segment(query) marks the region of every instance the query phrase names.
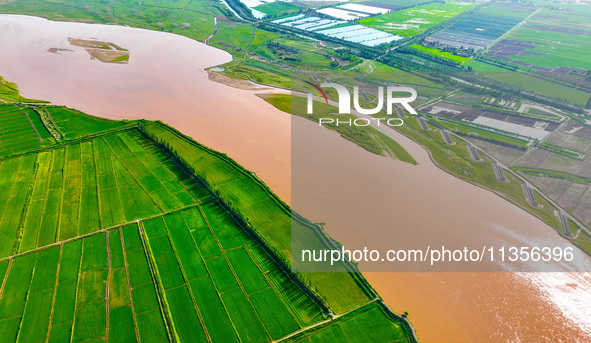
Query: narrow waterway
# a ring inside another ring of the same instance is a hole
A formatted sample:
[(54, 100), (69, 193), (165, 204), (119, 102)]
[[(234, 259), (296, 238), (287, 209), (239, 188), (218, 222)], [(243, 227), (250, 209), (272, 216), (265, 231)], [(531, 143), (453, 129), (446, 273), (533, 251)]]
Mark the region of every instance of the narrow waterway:
[[(535, 237), (545, 244), (562, 245), (567, 244), (552, 229), (534, 217), (489, 192), (464, 182), (436, 168), (419, 145), (403, 137), (398, 140), (420, 163), (416, 167), (371, 154), (316, 124), (282, 113), (255, 96), (254, 92), (236, 89), (209, 80), (205, 68), (231, 61), (231, 56), (225, 52), (177, 35), (116, 26), (53, 22), (33, 17), (0, 15), (0, 75), (18, 84), (24, 95), (79, 109), (90, 114), (116, 119), (160, 119), (200, 142), (229, 155), (247, 168), (254, 171), (283, 199), (292, 200), (296, 210), (315, 221), (325, 222), (327, 231), (346, 246), (355, 247), (392, 244), (399, 237), (418, 243), (428, 237), (453, 238), (468, 245), (500, 241), (517, 243)], [(587, 273), (408, 273), (368, 272), (366, 276), (391, 307), (398, 312), (409, 311), (410, 317), (424, 342), (585, 342), (591, 341), (591, 277)], [(108, 41), (130, 50), (129, 64), (107, 64), (91, 59), (87, 52), (68, 43), (68, 37)], [(291, 132), (306, 132), (306, 141), (294, 147), (296, 154), (292, 163)], [(313, 174), (296, 166), (312, 163), (318, 172)], [(64, 55), (48, 52), (51, 48), (75, 50)], [(296, 174), (291, 188), (292, 168)]]

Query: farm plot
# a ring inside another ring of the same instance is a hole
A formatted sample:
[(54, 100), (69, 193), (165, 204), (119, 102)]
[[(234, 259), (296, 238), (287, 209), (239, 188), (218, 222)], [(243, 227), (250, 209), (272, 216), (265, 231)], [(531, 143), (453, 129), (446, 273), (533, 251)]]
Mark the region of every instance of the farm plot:
[[(28, 107), (21, 107), (13, 105), (0, 104), (0, 157), (24, 152), (52, 145), (56, 142), (52, 135), (45, 126), (38, 112)], [(120, 128), (133, 125), (90, 116), (61, 106), (39, 106), (35, 108), (48, 114), (57, 125), (57, 129), (64, 133), (66, 138), (75, 138), (97, 133), (102, 131)]]
[(147, 140), (137, 129), (105, 135), (79, 143), (35, 154), (29, 154), (4, 160), (0, 168), (0, 183), (5, 191), (0, 196), (3, 201), (1, 206), (0, 234), (4, 237), (0, 243), (0, 256), (7, 256), (14, 252), (23, 252), (105, 228), (156, 215), (206, 200), (209, 196), (208, 191), (183, 170), (152, 142)]
[(328, 7), (330, 8), (322, 8), (315, 11), (319, 13), (336, 19), (348, 21), (358, 20), (362, 18), (368, 17), (370, 15), (367, 13), (363, 13), (361, 12), (348, 10), (344, 8), (334, 8)]
[(500, 130), (520, 136), (539, 140), (544, 138), (556, 129), (560, 125), (558, 123), (550, 122), (518, 115), (514, 115), (458, 105), (444, 102), (441, 102), (423, 109), (425, 112), (433, 115), (446, 117), (461, 122), (468, 122), (482, 126)]
[[(356, 43), (368, 46), (376, 46), (386, 44), (403, 39), (403, 37), (395, 35), (362, 25), (352, 25), (340, 26), (336, 28), (330, 28), (346, 22), (342, 20), (323, 19), (318, 17), (299, 15), (274, 21), (272, 22), (283, 26), (290, 27), (307, 31), (312, 31), (332, 38), (341, 39), (349, 42)], [(341, 10), (330, 8), (329, 7), (321, 10), (328, 10), (346, 12)]]
[(582, 74), (591, 68), (591, 64), (587, 57), (591, 51), (588, 43), (591, 36), (591, 29), (586, 25), (591, 19), (591, 12), (583, 6), (575, 11), (561, 11), (545, 8), (539, 11), (524, 24), (519, 27), (487, 51), (486, 55), (497, 60), (509, 62), (533, 70), (565, 74), (571, 72)]
[(472, 48), (475, 50), (484, 49), (512, 28), (534, 11), (532, 7), (519, 7), (519, 5), (513, 5), (505, 4), (503, 5), (493, 5), (485, 8), (464, 18), (459, 21), (427, 38), (428, 41), (436, 41), (446, 45), (457, 47)]
[(532, 91), (541, 95), (565, 99), (570, 103), (585, 106), (591, 94), (585, 90), (577, 89), (572, 87), (536, 77), (523, 72), (511, 71), (507, 69), (472, 59), (472, 60), (465, 62), (464, 66), (470, 67), (485, 77), (500, 81), (520, 88)]
[(43, 125), (39, 116), (36, 112), (26, 108), (22, 108), (12, 105), (0, 105), (0, 156), (5, 156), (39, 148), (55, 142), (51, 135)]
[(69, 108), (58, 106), (44, 106), (43, 108), (48, 112), (58, 126), (60, 130), (64, 134), (65, 138), (76, 138), (98, 133), (107, 130), (119, 129), (127, 125), (122, 121), (115, 121), (92, 116)]
[(468, 2), (448, 2), (444, 3), (434, 3), (394, 12), (392, 12), (378, 16), (360, 20), (358, 23), (397, 35), (406, 37), (410, 37), (422, 32), (433, 26), (458, 15), (476, 6), (476, 3)]
[(346, 21), (330, 19), (325, 19), (313, 16), (307, 16), (302, 14), (294, 16), (280, 19), (272, 21), (273, 23), (281, 25), (287, 27), (291, 27), (307, 31), (315, 31), (324, 29), (341, 24), (345, 23)]
[[(0, 252), (11, 258), (0, 259), (0, 274), (3, 278), (0, 299), (0, 324), (3, 342), (57, 341), (166, 342), (266, 342), (279, 339), (324, 320), (327, 312), (342, 313), (349, 309), (371, 305), (369, 297), (352, 273), (305, 276), (315, 285), (313, 291), (289, 271), (274, 246), (263, 246), (251, 239), (264, 231), (248, 234), (209, 194), (186, 173), (189, 168), (231, 204), (241, 202), (247, 216), (258, 228), (280, 232), (290, 226), (289, 212), (263, 185), (231, 160), (191, 141), (164, 125), (142, 121), (142, 128), (116, 131), (43, 151), (2, 160), (0, 164), (0, 183), (10, 191), (0, 193), (1, 229)], [(397, 334), (394, 327), (403, 323), (380, 314), (389, 324), (378, 334), (384, 342)], [(155, 128), (163, 134), (159, 140), (174, 150), (167, 150), (144, 135), (139, 129), (147, 131)], [(321, 299), (315, 292), (330, 290)], [(182, 169), (178, 161), (182, 157), (186, 164)], [(120, 227), (116, 226), (132, 220), (136, 222)]]
[[(250, 253), (252, 242), (223, 209), (213, 203), (207, 203), (203, 208), (195, 207), (158, 218), (142, 222), (151, 254), (155, 260), (156, 271), (166, 298), (184, 298), (195, 303), (194, 313), (184, 309), (171, 307), (172, 318), (198, 317), (205, 325), (207, 333), (213, 342), (229, 342), (241, 340), (251, 342), (266, 342), (270, 338), (277, 339), (306, 326), (322, 320), (322, 311), (304, 289), (291, 281), (286, 273), (282, 271), (269, 256), (262, 254), (260, 260), (254, 261)], [(179, 335), (189, 337), (194, 326), (175, 326)], [(216, 257), (211, 257), (211, 243), (217, 247)], [(208, 231), (209, 240), (204, 240), (202, 231)], [(261, 265), (267, 270), (265, 274)]]
[(319, 33), (328, 36), (332, 38), (343, 39), (343, 40), (368, 46), (376, 46), (403, 39), (403, 37), (384, 32), (368, 27), (361, 25), (351, 25), (353, 26), (348, 26), (325, 30), (317, 31)]
[(264, 1), (254, 0), (239, 0), (240, 2), (250, 9), (253, 17), (257, 19), (262, 19), (268, 16), (267, 15), (267, 14), (260, 11), (256, 9), (255, 8), (263, 5), (267, 3), (271, 3), (275, 1), (273, 0)]
[[(550, 170), (565, 173), (584, 178), (591, 178), (591, 159), (588, 157), (581, 161), (577, 159), (562, 155), (546, 150), (536, 150), (527, 155), (516, 165), (519, 167)], [(549, 138), (549, 142), (561, 148), (579, 152), (588, 155), (591, 151), (591, 129), (579, 123), (574, 122), (570, 122)]]
[[(79, 342), (106, 338), (111, 342), (135, 342), (139, 336), (150, 341), (167, 342), (169, 338), (145, 254), (141, 246), (139, 250), (122, 242), (135, 234), (139, 240), (137, 225), (97, 234), (19, 257), (0, 262), (6, 282), (0, 302), (0, 324), (3, 328), (2, 342), (17, 342), (66, 341)], [(131, 275), (145, 275), (140, 279)], [(4, 273), (9, 265), (8, 272)]]
[(539, 188), (546, 194), (558, 203), (562, 207), (571, 213), (583, 223), (587, 225), (591, 224), (591, 198), (589, 190), (590, 186), (588, 182), (584, 182), (585, 179), (562, 172), (544, 169), (526, 168), (517, 168), (522, 175)]
[(412, 44), (411, 47), (418, 50), (428, 53), (435, 56), (439, 56), (462, 64), (467, 61), (470, 60), (470, 57), (460, 56), (450, 52), (445, 51), (435, 48), (431, 48), (416, 44)]
[[(287, 208), (276, 198), (270, 195), (270, 191), (255, 178), (226, 156), (214, 152), (177, 133), (172, 129), (160, 123), (154, 122), (142, 122), (142, 127), (147, 135), (174, 148), (177, 153), (182, 156), (188, 166), (203, 179), (206, 185), (230, 206), (240, 209), (241, 215), (248, 219), (258, 234), (265, 238), (267, 244), (282, 258), (289, 259), (291, 255), (291, 242), (290, 233), (292, 221)], [(361, 287), (353, 274), (347, 273), (307, 273), (305, 278), (326, 300), (335, 313), (340, 313), (358, 306), (368, 301), (369, 297)], [(211, 231), (206, 230), (195, 230), (192, 235), (200, 242), (213, 242)], [(214, 240), (213, 244), (205, 244), (201, 252), (207, 254), (209, 258), (220, 255), (220, 249)], [(306, 237), (307, 242), (318, 242), (318, 238), (313, 231), (309, 229), (311, 237)]]
[(277, 1), (273, 2), (268, 2), (254, 7), (254, 9), (267, 15), (271, 17), (283, 15), (294, 12), (296, 12), (303, 8), (303, 6), (299, 6), (297, 2), (290, 2)]
[[(379, 304), (375, 303), (356, 311), (355, 311), (327, 324), (319, 326), (315, 330), (296, 335), (287, 340), (286, 342), (306, 342), (321, 343), (344, 342), (384, 342), (396, 342), (409, 343), (408, 334), (404, 327), (391, 322), (384, 316), (384, 310)], [(362, 326), (364, 330), (357, 330)]]

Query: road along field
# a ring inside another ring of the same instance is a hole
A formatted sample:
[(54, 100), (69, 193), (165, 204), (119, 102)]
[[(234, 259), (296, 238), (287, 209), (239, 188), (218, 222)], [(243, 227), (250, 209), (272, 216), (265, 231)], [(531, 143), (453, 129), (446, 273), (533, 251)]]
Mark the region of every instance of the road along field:
[[(359, 273), (324, 273), (296, 274), (289, 267), (289, 232), (291, 225), (291, 211), (257, 178), (224, 155), (202, 146), (162, 123), (143, 121), (126, 123), (106, 121), (63, 108), (43, 106), (37, 110), (45, 112), (63, 135), (73, 134), (66, 123), (85, 122), (78, 134), (88, 136), (56, 141), (50, 145), (0, 159), (0, 181), (3, 188), (0, 226), (1, 242), (0, 274), (3, 278), (0, 294), (0, 330), (3, 342), (65, 341), (80, 342), (95, 340), (115, 342), (267, 342), (271, 340), (296, 341), (305, 336), (315, 340), (337, 334), (353, 342), (365, 342), (365, 335), (359, 334), (370, 326), (374, 342), (414, 341), (408, 324), (386, 307)], [(301, 218), (296, 220), (316, 237), (318, 228)], [(0, 105), (0, 111), (15, 108), (11, 105)], [(103, 132), (92, 133), (92, 126), (100, 127)], [(317, 244), (325, 244), (325, 237)]]

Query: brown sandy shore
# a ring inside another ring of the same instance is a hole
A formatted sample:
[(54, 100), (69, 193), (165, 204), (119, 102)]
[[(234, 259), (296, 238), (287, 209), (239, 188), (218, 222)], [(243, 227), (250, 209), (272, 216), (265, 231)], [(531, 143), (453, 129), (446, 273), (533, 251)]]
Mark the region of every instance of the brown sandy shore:
[[(332, 132), (318, 128), (314, 123), (280, 112), (254, 94), (269, 91), (254, 87), (249, 81), (229, 79), (220, 75), (208, 75), (206, 68), (231, 61), (227, 53), (183, 37), (164, 33), (115, 26), (52, 22), (32, 17), (0, 15), (0, 45), (4, 46), (0, 55), (0, 75), (18, 84), (24, 96), (49, 100), (56, 104), (70, 106), (91, 114), (114, 119), (160, 119), (208, 146), (226, 153), (248, 169), (255, 171), (277, 194), (308, 218), (326, 223), (327, 232), (347, 246), (373, 246), (395, 231), (402, 238), (418, 242), (427, 236), (442, 235), (481, 244), (482, 240), (518, 242), (529, 235), (534, 235), (549, 244), (564, 244), (553, 230), (535, 218), (491, 193), (452, 177), (435, 167), (422, 147), (402, 136), (399, 141), (420, 163), (416, 167), (370, 154)], [(560, 273), (534, 275), (513, 273), (365, 273), (366, 277), (396, 312), (408, 311), (420, 337), (426, 342), (589, 342), (591, 327), (591, 282), (588, 274)], [(75, 32), (76, 37), (95, 37), (129, 49), (132, 57), (127, 64), (109, 64), (90, 59), (84, 49), (72, 46), (66, 41)], [(298, 162), (313, 163), (321, 173), (309, 174), (293, 167), (291, 137), (293, 131), (306, 132), (307, 142), (296, 152), (307, 158)], [(51, 48), (75, 50), (65, 55), (47, 53)], [(299, 174), (294, 176), (297, 187), (292, 188), (292, 169)], [(405, 235), (398, 228), (412, 229), (412, 235)]]
[(287, 91), (285, 90), (278, 89), (264, 85), (261, 85), (245, 79), (241, 79), (231, 78), (218, 72), (208, 71), (208, 79), (212, 81), (216, 82), (235, 88), (243, 90), (256, 91), (261, 94), (261, 91), (270, 92), (275, 94), (280, 93), (287, 93)]

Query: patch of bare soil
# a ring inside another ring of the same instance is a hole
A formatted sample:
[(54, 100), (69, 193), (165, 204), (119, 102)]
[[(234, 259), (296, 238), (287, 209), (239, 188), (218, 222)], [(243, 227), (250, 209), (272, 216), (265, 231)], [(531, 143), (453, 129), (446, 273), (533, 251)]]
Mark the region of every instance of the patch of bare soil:
[(127, 51), (127, 49), (122, 48), (115, 44), (110, 42), (101, 41), (92, 39), (86, 39), (68, 38), (69, 43), (72, 45), (85, 48), (94, 48), (108, 50)]
[(228, 86), (244, 90), (266, 90), (271, 88), (256, 84), (251, 81), (243, 79), (239, 79), (231, 78), (222, 74), (216, 72), (208, 71), (208, 75), (210, 80), (227, 85)]
[(218, 21), (225, 22), (235, 22), (235, 21), (225, 16), (218, 16), (217, 19)]
[(128, 63), (130, 54), (128, 50), (121, 47), (113, 43), (91, 39), (87, 39), (67, 38), (71, 45), (82, 47), (88, 52), (92, 59), (96, 59), (105, 63), (117, 63), (124, 64)]
[(98, 49), (85, 49), (90, 55), (92, 59), (96, 59), (102, 62), (107, 63), (114, 63), (127, 64), (129, 60), (129, 52)]
[(55, 48), (51, 48), (47, 50), (47, 51), (51, 53), (54, 53), (62, 55), (65, 53), (73, 52), (73, 50), (69, 49)]

